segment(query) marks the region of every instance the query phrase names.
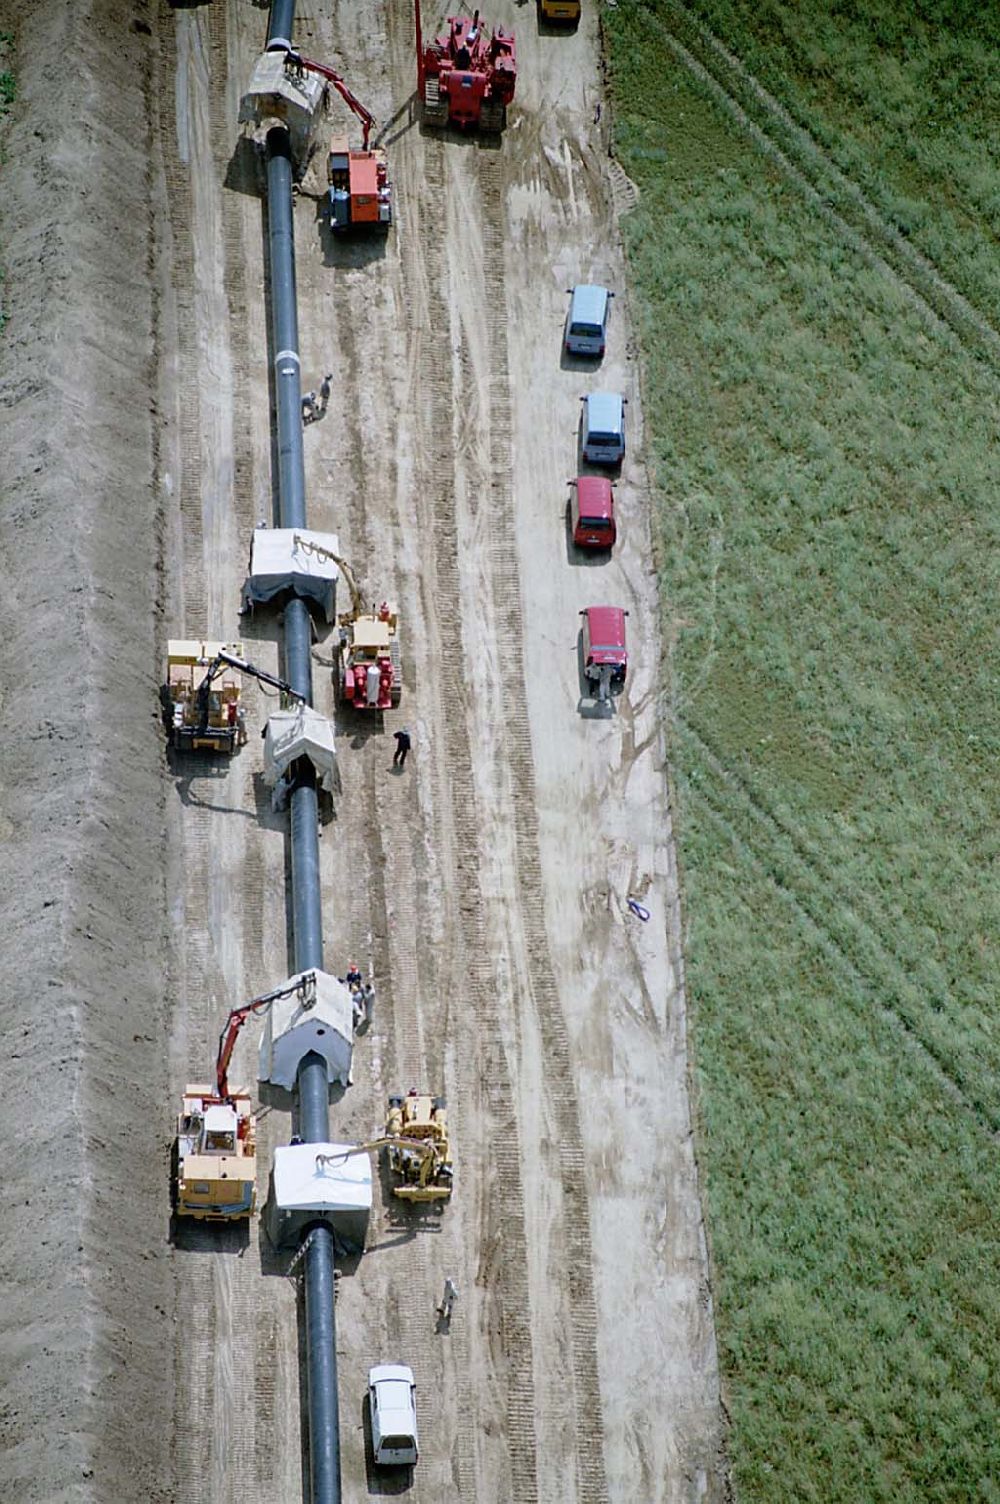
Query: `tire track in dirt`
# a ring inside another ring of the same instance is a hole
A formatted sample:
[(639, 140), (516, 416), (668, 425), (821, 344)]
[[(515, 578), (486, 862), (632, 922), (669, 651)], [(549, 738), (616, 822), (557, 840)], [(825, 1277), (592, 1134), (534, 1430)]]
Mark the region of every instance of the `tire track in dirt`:
[[(523, 700), (510, 695), (503, 724), (503, 745), (512, 775), (519, 909), (531, 970), (531, 986), (544, 1048), (546, 1092), (558, 1126), (558, 1152), (572, 1322), (571, 1338), (576, 1416), (577, 1498), (584, 1504), (608, 1504), (604, 1466), (602, 1412), (597, 1352), (597, 1314), (592, 1275), (593, 1262), (585, 1163), (570, 1046), (546, 930), (534, 766), (527, 712)], [(483, 201), (483, 271), (490, 356), (489, 552), (494, 602), (501, 636), (514, 663), (523, 663), (524, 630), (517, 556), (508, 538), (499, 535), (495, 522), (513, 514), (512, 428), (505, 286), (505, 191), (503, 162), (496, 152), (477, 155), (478, 179)]]
[(972, 353), (996, 367), (1000, 362), (1000, 331), (867, 199), (858, 184), (833, 162), (829, 154), (712, 32), (674, 0), (668, 0), (659, 13), (644, 5), (647, 23), (660, 33), (678, 60), (703, 85), (720, 106), (809, 201), (820, 217), (869, 262), (879, 267), (915, 304), (939, 333), (950, 332)]
[[(469, 691), (462, 654), (454, 642), (429, 646), (437, 661), (443, 715), (438, 725), (450, 779), (450, 808), (453, 827), (452, 890), (457, 899), (459, 928), (453, 939), (457, 972), (465, 976), (464, 1028), (473, 1032), (458, 1069), (458, 1116), (472, 1121), (478, 1104), (489, 1155), (479, 1192), (482, 1222), (478, 1239), (478, 1284), (483, 1291), (490, 1338), (506, 1385), (506, 1441), (511, 1487), (500, 1495), (525, 1504), (538, 1504), (530, 1301), (519, 1129), (479, 891), (481, 838), (466, 712)], [(411, 307), (426, 303), (419, 322), (434, 336), (422, 352), (422, 393), (430, 442), (417, 489), (431, 511), (426, 535), (433, 538), (434, 594), (429, 621), (462, 622), (462, 594), (458, 520), (453, 479), (447, 460), (438, 460), (441, 436), (452, 432), (454, 403), (450, 355), (444, 342), (450, 321), (443, 293), (444, 266), (439, 225), (419, 224), (421, 265), (417, 268), (404, 256), (404, 274)], [(422, 202), (439, 205), (445, 198), (444, 142), (429, 140), (424, 144)], [(458, 1477), (476, 1476), (473, 1460), (463, 1458)]]
[[(199, 405), (197, 391), (189, 376), (198, 350), (194, 308), (194, 250), (187, 140), (176, 140), (177, 121), (184, 121), (186, 89), (179, 84), (173, 126), (166, 125), (163, 156), (172, 238), (172, 284), (176, 314), (177, 369), (173, 374), (177, 397), (180, 470), (175, 489), (182, 525), (180, 570), (185, 634), (194, 637), (208, 634), (202, 546), (202, 508), (196, 461), (200, 448)], [(182, 76), (174, 26), (162, 27), (161, 77), (171, 81)]]
[[(179, 447), (181, 458), (180, 512), (185, 634), (229, 636), (237, 602), (233, 550), (236, 478), (253, 464), (248, 404), (233, 401), (249, 384), (240, 204), (223, 188), (228, 164), (226, 98), (230, 40), (225, 6), (174, 18), (179, 151), (166, 153), (175, 257), (173, 279), (178, 308)], [(256, 1332), (262, 1315), (258, 1265), (242, 1228), (200, 1227), (186, 1222), (180, 1232), (176, 1265), (179, 1315), (175, 1363), (177, 1394), (184, 1395), (190, 1373), (208, 1376), (205, 1400), (180, 1414), (175, 1454), (180, 1504), (200, 1498), (209, 1476), (215, 1499), (250, 1504), (269, 1496), (272, 1471), (257, 1444), (253, 1397), (270, 1383), (274, 1356), (263, 1351)], [(263, 864), (248, 858), (250, 839), (244, 816), (256, 814), (248, 765), (235, 758), (221, 771), (214, 759), (185, 756), (177, 765), (183, 807), (177, 814), (183, 885), (183, 926), (175, 932), (175, 946), (182, 954), (183, 990), (175, 1025), (181, 1052), (201, 1068), (178, 1062), (185, 1078), (210, 1079), (217, 1034), (227, 1006), (257, 990), (263, 910)], [(257, 695), (244, 696), (249, 720), (254, 718)]]

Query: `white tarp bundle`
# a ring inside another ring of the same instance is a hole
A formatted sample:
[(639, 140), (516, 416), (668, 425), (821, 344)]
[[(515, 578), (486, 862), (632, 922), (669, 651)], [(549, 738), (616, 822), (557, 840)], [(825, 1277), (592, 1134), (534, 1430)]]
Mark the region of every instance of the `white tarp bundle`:
[(337, 787), (338, 779), (333, 725), (327, 718), (308, 706), (300, 704), (290, 710), (274, 712), (267, 720), (264, 742), (264, 778), (269, 787), (277, 786), (288, 768), (300, 757), (307, 756), (315, 767), (321, 788), (332, 796)]
[(259, 1079), (289, 1089), (294, 1086), (299, 1062), (312, 1051), (326, 1059), (329, 1080), (349, 1085), (353, 1047), (353, 1006), (349, 990), (343, 982), (322, 971), (296, 974), (287, 985), (296, 989), (288, 996), (277, 998), (269, 1007), (259, 1049)]
[(338, 535), (301, 529), (256, 528), (252, 536), (249, 575), (245, 588), (247, 602), (266, 603), (288, 592), (317, 604), (323, 612), (327, 622), (333, 622), (335, 610), (335, 585), (339, 571), (331, 556), (339, 552)]
[(310, 1143), (276, 1147), (274, 1153), (274, 1189), (276, 1206), (283, 1210), (306, 1210), (329, 1211), (355, 1210), (370, 1211), (372, 1204), (372, 1167), (369, 1152), (353, 1153), (354, 1145), (335, 1143)]
[(307, 147), (322, 106), (327, 83), (316, 73), (286, 65), (286, 53), (276, 49), (262, 54), (255, 64), (247, 91), (241, 99), (239, 121), (260, 126), (273, 119), (282, 120), (290, 130), (295, 157), (300, 158)]

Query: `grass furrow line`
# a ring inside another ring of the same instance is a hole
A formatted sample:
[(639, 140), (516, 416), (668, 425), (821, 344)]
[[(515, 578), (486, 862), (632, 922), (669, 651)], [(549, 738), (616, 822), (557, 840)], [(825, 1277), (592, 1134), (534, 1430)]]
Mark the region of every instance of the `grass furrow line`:
[(757, 846), (736, 828), (732, 818), (735, 812), (710, 791), (711, 785), (699, 783), (688, 786), (685, 800), (701, 807), (711, 821), (742, 854), (752, 867), (781, 898), (805, 927), (823, 953), (852, 984), (854, 994), (863, 994), (922, 1060), (948, 1094), (994, 1135), (1000, 1130), (1000, 1125), (987, 1108), (970, 1097), (960, 1077), (932, 1043), (923, 1037), (915, 1021), (902, 1005), (893, 1006), (886, 1000), (885, 993), (854, 956), (848, 943), (823, 916), (829, 913), (828, 898), (821, 892), (808, 892), (791, 884), (780, 860)]
[[(793, 827), (775, 813), (759, 790), (737, 769), (726, 765), (716, 750), (707, 731), (698, 729), (692, 720), (675, 717), (676, 728), (692, 743), (700, 760), (710, 767), (717, 779), (729, 790), (738, 794), (752, 817), (772, 838), (786, 844), (801, 866), (809, 872), (816, 886), (851, 912), (859, 927), (882, 954), (888, 969), (896, 969), (913, 978), (915, 985), (909, 990), (942, 1009), (956, 1000), (941, 990), (938, 980), (928, 974), (924, 953), (916, 942), (904, 949), (893, 937), (910, 931), (910, 921), (901, 908), (877, 903), (871, 890), (849, 890), (841, 879), (836, 864), (826, 858), (818, 845), (806, 838), (801, 827)], [(873, 919), (864, 922), (858, 913), (859, 896)]]
[(1000, 332), (865, 196), (859, 186), (838, 167), (811, 134), (799, 124), (712, 32), (682, 6), (667, 0), (663, 7), (670, 15), (674, 29), (647, 5), (642, 7), (650, 25), (659, 30), (666, 45), (762, 152), (803, 194), (825, 222), (838, 231), (854, 250), (900, 285), (938, 334), (952, 333), (971, 352), (1000, 366)]

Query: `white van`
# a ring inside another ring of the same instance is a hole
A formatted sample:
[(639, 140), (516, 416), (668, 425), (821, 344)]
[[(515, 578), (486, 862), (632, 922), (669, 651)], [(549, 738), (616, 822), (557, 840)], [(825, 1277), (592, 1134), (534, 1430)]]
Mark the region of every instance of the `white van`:
[(591, 284), (580, 284), (569, 290), (571, 301), (566, 322), (564, 340), (565, 349), (569, 354), (601, 357), (605, 353), (607, 329), (612, 294), (605, 287)]
[(373, 1367), (369, 1373), (369, 1398), (374, 1462), (379, 1465), (393, 1466), (414, 1465), (418, 1459), (418, 1439), (415, 1404), (415, 1384), (412, 1369), (402, 1364), (384, 1364)]
[(620, 393), (596, 392), (582, 398), (583, 410), (581, 426), (583, 459), (590, 464), (615, 466), (622, 461), (625, 452), (624, 411), (626, 400)]

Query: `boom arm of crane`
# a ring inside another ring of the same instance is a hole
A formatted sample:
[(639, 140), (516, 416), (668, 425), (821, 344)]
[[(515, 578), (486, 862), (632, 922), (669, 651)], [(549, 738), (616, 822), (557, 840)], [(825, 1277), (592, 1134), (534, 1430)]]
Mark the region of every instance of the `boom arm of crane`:
[(336, 1165), (353, 1156), (368, 1152), (376, 1152), (383, 1147), (391, 1147), (414, 1150), (421, 1155), (420, 1175), (419, 1182), (421, 1186), (425, 1185), (436, 1156), (435, 1140), (431, 1139), (420, 1139), (394, 1135), (385, 1135), (376, 1139), (333, 1154), (320, 1153), (316, 1155), (317, 1168), (327, 1164)]
[(216, 1066), (216, 1082), (218, 1096), (225, 1101), (229, 1098), (228, 1069), (237, 1039), (248, 1017), (264, 1012), (274, 1001), (297, 992), (304, 993), (315, 980), (315, 972), (304, 973), (293, 985), (274, 989), (251, 1000), (247, 1003), (231, 1010), (220, 1035)]
[(343, 557), (311, 540), (304, 539), (299, 535), (295, 535), (292, 545), (333, 562), (341, 570), (347, 583), (351, 596), (353, 614), (357, 617), (365, 612), (365, 602), (352, 567)]
[(362, 121), (363, 137), (363, 150), (368, 150), (370, 132), (374, 124), (374, 118), (353, 94), (342, 77), (329, 67), (289, 49), (286, 54), (286, 59), (293, 67), (317, 73), (333, 85), (351, 110)]
[(208, 688), (224, 667), (228, 666), (274, 687), (300, 702), (305, 703), (306, 697), (293, 688), (291, 684), (277, 676), (259, 668), (251, 663), (223, 650), (218, 653), (210, 666), (204, 682), (204, 687)]
[(288, 682), (222, 649), (212, 661), (197, 691), (197, 702), (202, 731), (207, 727), (209, 715), (209, 705), (208, 698), (211, 686), (224, 667), (231, 667), (242, 673), (253, 677), (276, 688), (301, 703), (306, 704), (306, 697), (293, 688)]

